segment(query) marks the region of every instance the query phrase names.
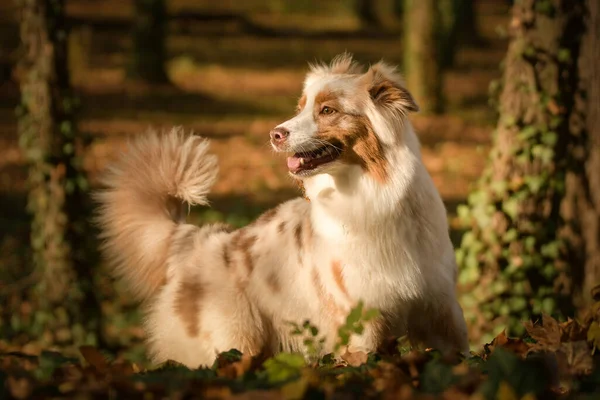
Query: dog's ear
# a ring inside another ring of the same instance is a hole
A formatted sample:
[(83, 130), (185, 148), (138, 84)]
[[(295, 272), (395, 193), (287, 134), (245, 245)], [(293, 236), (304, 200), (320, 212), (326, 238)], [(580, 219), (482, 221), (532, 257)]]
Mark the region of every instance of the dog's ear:
[(396, 72), (394, 68), (381, 62), (371, 66), (361, 79), (366, 85), (370, 96), (375, 105), (396, 109), (405, 115), (408, 112), (415, 112), (419, 111), (419, 107), (410, 93), (405, 87), (402, 79)]

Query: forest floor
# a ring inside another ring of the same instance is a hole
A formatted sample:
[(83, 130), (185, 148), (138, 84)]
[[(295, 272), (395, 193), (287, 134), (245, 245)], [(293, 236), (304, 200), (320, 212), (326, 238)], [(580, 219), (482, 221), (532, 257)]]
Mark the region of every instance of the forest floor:
[[(244, 225), (265, 209), (300, 194), (286, 172), (284, 159), (270, 151), (267, 134), (272, 127), (291, 116), (300, 93), (308, 62), (330, 59), (343, 51), (352, 52), (362, 63), (373, 63), (382, 58), (391, 63), (402, 64), (402, 35), (352, 35), (361, 26), (354, 16), (342, 15), (333, 22), (325, 15), (296, 15), (283, 18), (263, 9), (252, 10), (252, 2), (219, 2), (222, 11), (242, 13), (255, 24), (269, 29), (246, 31), (236, 18), (227, 23), (210, 21), (197, 24), (184, 19), (169, 25), (172, 32), (167, 39), (169, 85), (149, 85), (127, 80), (125, 69), (130, 42), (126, 21), (131, 15), (132, 9), (115, 0), (96, 2), (78, 0), (69, 2), (69, 15), (93, 24), (93, 30), (83, 25), (73, 31), (71, 64), (73, 84), (82, 102), (79, 129), (95, 139), (84, 159), (93, 187), (98, 173), (124, 144), (127, 136), (141, 134), (148, 128), (166, 129), (176, 124), (211, 139), (213, 152), (219, 156), (220, 176), (210, 196), (212, 209), (195, 210), (194, 221), (225, 220), (237, 226)], [(496, 32), (508, 23), (508, 8), (504, 2), (487, 0), (478, 2), (479, 27), (484, 43), (477, 46), (464, 46), (459, 49), (454, 67), (445, 73), (444, 91), (447, 101), (446, 113), (439, 115), (412, 115), (411, 119), (421, 140), (423, 159), (446, 203), (452, 222), (457, 204), (464, 202), (470, 186), (478, 179), (484, 167), (495, 122), (495, 113), (488, 103), (488, 85), (500, 75), (499, 65), (506, 50), (506, 41)], [(16, 80), (10, 78), (8, 64), (17, 58), (18, 28), (3, 4), (0, 8), (0, 35), (7, 40), (0, 50), (0, 63), (5, 79), (0, 85), (0, 265), (4, 271), (0, 278), (0, 287), (10, 287), (7, 277), (16, 276), (27, 256), (28, 220), (26, 213), (26, 162), (19, 149), (15, 111), (20, 96)], [(189, 8), (191, 1), (171, 1), (171, 12), (198, 11)], [(143, 335), (136, 324), (122, 322), (135, 338)], [(201, 8), (210, 2), (193, 3)], [(117, 306), (105, 303), (107, 311)], [(113, 328), (113, 336), (122, 330)]]

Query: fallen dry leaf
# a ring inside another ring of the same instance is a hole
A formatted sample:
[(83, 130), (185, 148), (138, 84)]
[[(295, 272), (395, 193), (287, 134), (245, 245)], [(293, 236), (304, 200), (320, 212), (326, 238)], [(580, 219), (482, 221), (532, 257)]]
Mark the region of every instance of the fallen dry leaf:
[(7, 385), (11, 395), (17, 399), (23, 399), (28, 398), (31, 394), (33, 387), (32, 383), (26, 378), (18, 378), (13, 376), (9, 376), (7, 380)]
[(217, 375), (223, 377), (231, 379), (235, 379), (239, 377), (244, 375), (248, 370), (250, 370), (253, 362), (253, 358), (248, 354), (243, 354), (240, 359), (241, 360), (229, 363), (224, 363), (221, 367), (217, 369)]
[(557, 357), (559, 361), (559, 369), (570, 375), (585, 375), (591, 373), (593, 366), (593, 358), (589, 347), (587, 341), (579, 341), (575, 342), (563, 343), (557, 353)]
[(506, 331), (504, 330), (495, 337), (491, 343), (485, 345), (484, 348), (488, 354), (488, 356), (492, 354), (495, 349), (500, 347), (507, 350), (511, 351), (516, 354), (520, 356), (524, 356), (528, 353), (530, 349), (530, 345), (529, 345), (519, 338), (510, 338), (506, 335)]
[(529, 321), (524, 323), (524, 326), (530, 336), (537, 341), (535, 344), (530, 344), (532, 351), (556, 351), (560, 348), (561, 342), (561, 330), (557, 321), (553, 318), (546, 314), (542, 314), (542, 319), (541, 324), (537, 323), (535, 324)]
[(350, 353), (347, 349), (346, 352), (340, 356), (342, 359), (352, 366), (357, 367), (367, 362), (368, 358), (368, 357), (367, 353), (360, 351)]
[(586, 340), (587, 336), (588, 330), (585, 326), (581, 325), (578, 321), (568, 318), (567, 322), (560, 323), (559, 325), (561, 332), (561, 341), (564, 342), (573, 341)]
[(106, 359), (95, 347), (91, 346), (82, 346), (78, 349), (84, 358), (90, 365), (96, 369), (96, 371), (102, 374), (106, 374), (108, 371), (109, 365)]

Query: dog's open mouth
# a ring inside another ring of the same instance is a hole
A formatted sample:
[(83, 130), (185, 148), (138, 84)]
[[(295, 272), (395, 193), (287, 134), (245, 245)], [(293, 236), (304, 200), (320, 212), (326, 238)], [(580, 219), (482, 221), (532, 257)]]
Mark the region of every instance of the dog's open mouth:
[(287, 159), (287, 165), (290, 172), (294, 174), (298, 174), (304, 171), (311, 171), (322, 165), (336, 160), (340, 155), (342, 151), (342, 145), (337, 143), (335, 144), (328, 144), (312, 151), (296, 153)]

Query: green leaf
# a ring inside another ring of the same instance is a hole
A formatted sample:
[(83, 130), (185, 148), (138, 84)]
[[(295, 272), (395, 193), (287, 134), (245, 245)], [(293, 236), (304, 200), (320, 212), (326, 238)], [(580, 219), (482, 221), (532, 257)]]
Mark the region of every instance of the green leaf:
[(491, 190), (498, 195), (501, 196), (506, 192), (508, 187), (508, 183), (504, 180), (494, 180), (496, 181), (492, 181), (489, 185)]
[(375, 309), (369, 309), (364, 313), (363, 318), (364, 321), (369, 321), (374, 319), (380, 316), (380, 314), (379, 310)]
[(502, 203), (502, 208), (505, 213), (513, 220), (517, 218), (519, 210), (519, 203), (516, 199), (512, 198), (509, 198)]
[(556, 309), (556, 301), (555, 299), (551, 297), (546, 297), (542, 302), (542, 311), (547, 314), (553, 314)]
[(562, 48), (558, 50), (557, 56), (558, 60), (563, 63), (570, 63), (572, 59), (570, 50), (566, 48)]
[(543, 134), (541, 139), (544, 144), (551, 147), (555, 146), (558, 140), (558, 134), (555, 132), (551, 131)]
[(438, 394), (443, 392), (457, 380), (452, 371), (452, 366), (448, 365), (437, 359), (434, 359), (426, 364), (421, 375), (421, 389), (427, 393)]
[(560, 244), (558, 241), (554, 241), (541, 246), (540, 252), (543, 256), (555, 259), (559, 257), (560, 249)]
[(224, 361), (229, 362), (235, 362), (240, 361), (242, 357), (242, 353), (239, 350), (235, 349), (229, 349), (231, 350), (220, 353), (219, 357)]
[(538, 131), (534, 126), (530, 125), (528, 125), (519, 132), (517, 136), (523, 141), (527, 141), (533, 137), (538, 133)]
[(521, 360), (518, 356), (511, 352), (500, 347), (495, 349), (488, 361), (483, 367), (483, 372), (488, 372), (488, 378), (481, 387), (480, 390), (487, 399), (495, 399), (502, 382), (505, 382), (512, 387), (519, 399), (528, 394), (538, 395), (544, 392), (549, 378), (546, 374), (546, 370), (542, 361), (536, 360)]
[(294, 379), (296, 379), (300, 376), (302, 368), (305, 367), (305, 359), (301, 354), (295, 353), (287, 353), (283, 352), (278, 354), (272, 358), (268, 359), (263, 365), (269, 381), (271, 383), (282, 383)]
[(51, 379), (50, 378), (56, 369), (65, 364), (71, 364), (78, 363), (79, 360), (76, 358), (72, 358), (66, 357), (61, 354), (57, 352), (49, 351), (42, 351), (39, 357), (39, 367), (35, 370), (35, 374), (38, 379), (43, 380)]
[(350, 326), (356, 323), (361, 319), (363, 311), (363, 302), (359, 301), (357, 305), (351, 310), (347, 317), (346, 322), (346, 326)]
[(518, 238), (518, 232), (515, 228), (511, 228), (505, 233), (503, 237), (503, 241), (506, 243), (510, 243), (514, 241)]

